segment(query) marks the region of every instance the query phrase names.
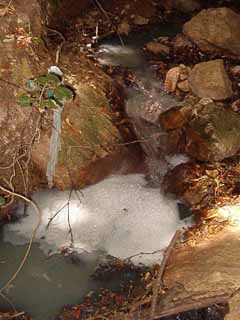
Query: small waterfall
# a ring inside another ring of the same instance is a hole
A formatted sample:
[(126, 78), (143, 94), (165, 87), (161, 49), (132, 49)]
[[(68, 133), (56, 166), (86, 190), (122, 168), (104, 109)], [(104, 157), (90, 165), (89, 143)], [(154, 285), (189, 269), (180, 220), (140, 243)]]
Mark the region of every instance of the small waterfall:
[(58, 153), (61, 149), (61, 115), (63, 108), (63, 107), (57, 109), (53, 111), (53, 121), (52, 130), (49, 147), (49, 159), (48, 161), (46, 174), (49, 188), (53, 188), (53, 180), (55, 173), (57, 163), (58, 159)]

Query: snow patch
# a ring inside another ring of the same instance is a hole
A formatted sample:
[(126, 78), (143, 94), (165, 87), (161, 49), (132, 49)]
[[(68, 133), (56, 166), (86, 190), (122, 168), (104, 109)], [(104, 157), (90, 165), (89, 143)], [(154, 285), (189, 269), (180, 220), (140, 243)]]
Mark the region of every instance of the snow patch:
[[(176, 201), (167, 198), (161, 193), (159, 188), (152, 188), (146, 187), (146, 183), (143, 175), (128, 175), (126, 176), (112, 176), (97, 184), (83, 189), (81, 195), (73, 192), (70, 200), (69, 213), (66, 204), (69, 198), (69, 192), (64, 192), (53, 190), (44, 190), (36, 193), (33, 198), (40, 205), (42, 212), (42, 222), (37, 234), (36, 241), (40, 243), (40, 247), (45, 251), (56, 250), (63, 246), (69, 246), (71, 242), (71, 236), (69, 232), (69, 222), (71, 226), (74, 240), (73, 247), (81, 252), (82, 249), (90, 251), (102, 250), (111, 255), (123, 259), (141, 252), (151, 252), (163, 249), (168, 245), (176, 230), (185, 224), (179, 219)], [(36, 221), (35, 211), (29, 207), (27, 211), (28, 216), (22, 218), (19, 222), (6, 226), (4, 230), (4, 240), (14, 244), (26, 242), (30, 237)], [(157, 254), (138, 256), (132, 260), (136, 263), (152, 264), (162, 258), (162, 252)], [(49, 221), (61, 208), (63, 208), (52, 221), (48, 229), (46, 227)]]

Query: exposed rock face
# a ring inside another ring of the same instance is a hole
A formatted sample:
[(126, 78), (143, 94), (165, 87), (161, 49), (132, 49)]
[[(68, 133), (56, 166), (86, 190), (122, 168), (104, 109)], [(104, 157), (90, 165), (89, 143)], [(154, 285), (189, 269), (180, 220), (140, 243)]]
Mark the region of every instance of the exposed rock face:
[(190, 89), (192, 90), (194, 94), (201, 98), (206, 97), (210, 98), (214, 100), (223, 100), (231, 97), (233, 93), (232, 88), (232, 84), (224, 68), (223, 60), (219, 59), (210, 61), (206, 62), (203, 62), (196, 65), (194, 67), (190, 73), (189, 80)]
[(221, 8), (214, 8), (203, 10), (183, 26), (183, 33), (187, 36), (200, 47), (201, 50), (206, 51), (228, 54), (234, 56), (240, 56), (240, 15), (228, 8), (223, 7)]
[(186, 129), (186, 148), (185, 150), (187, 154), (196, 159), (206, 161), (219, 161), (233, 156), (240, 150), (240, 115), (239, 115), (232, 111), (216, 105), (213, 103), (205, 106), (199, 109), (195, 118), (190, 121)]
[[(37, 184), (39, 180), (37, 174), (33, 175), (33, 171), (29, 159), (33, 142), (38, 134), (37, 126), (39, 122), (40, 116), (39, 112), (34, 108), (21, 108), (17, 103), (17, 96), (26, 81), (35, 74), (42, 74), (51, 61), (50, 55), (46, 51), (42, 42), (34, 42), (32, 37), (39, 38), (42, 32), (41, 17), (41, 10), (38, 1), (14, 1), (12, 5), (7, 10), (5, 15), (1, 16), (0, 31), (1, 36), (0, 47), (0, 133), (1, 137), (0, 142), (1, 157), (0, 162), (0, 183), (7, 187), (23, 194), (32, 189), (33, 185)], [(1, 207), (0, 211), (8, 210), (8, 202), (5, 208)], [(31, 24), (31, 32), (28, 31)]]
[[(108, 101), (103, 91), (99, 88), (94, 87), (89, 83), (78, 82), (74, 86), (77, 95), (75, 100), (71, 103), (65, 106), (62, 115), (61, 149), (58, 155), (58, 161), (54, 178), (54, 184), (57, 188), (62, 189), (70, 188), (72, 184), (79, 187), (96, 182), (103, 178), (107, 175), (120, 169), (128, 155), (126, 149), (117, 144), (122, 141), (120, 132), (114, 124)], [(47, 174), (46, 173), (49, 157), (50, 131), (48, 128), (42, 135), (40, 142), (36, 144), (32, 154), (32, 159), (34, 163), (43, 176)], [(126, 172), (130, 166), (126, 164)]]

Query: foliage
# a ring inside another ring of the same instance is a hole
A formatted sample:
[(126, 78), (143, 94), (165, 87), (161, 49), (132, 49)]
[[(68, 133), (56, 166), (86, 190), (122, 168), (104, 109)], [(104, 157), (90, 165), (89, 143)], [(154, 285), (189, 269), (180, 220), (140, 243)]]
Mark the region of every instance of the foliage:
[(18, 103), (21, 107), (28, 107), (35, 106), (41, 109), (55, 109), (59, 107), (62, 107), (65, 102), (72, 100), (73, 96), (73, 91), (64, 85), (59, 77), (53, 74), (49, 74), (47, 75), (42, 75), (33, 79), (28, 80), (25, 85), (25, 92), (18, 95), (17, 99)]

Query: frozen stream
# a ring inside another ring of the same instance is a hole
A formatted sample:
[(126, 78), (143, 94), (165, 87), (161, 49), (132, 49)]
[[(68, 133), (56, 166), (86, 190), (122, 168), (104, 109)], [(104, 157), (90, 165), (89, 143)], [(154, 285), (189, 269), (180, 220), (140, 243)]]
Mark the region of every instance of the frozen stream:
[[(64, 305), (77, 303), (89, 291), (94, 290), (98, 286), (90, 277), (96, 266), (99, 251), (119, 258), (124, 259), (142, 252), (149, 253), (157, 251), (155, 254), (137, 255), (132, 261), (137, 264), (141, 263), (149, 265), (161, 262), (163, 252), (178, 228), (187, 225), (180, 220), (176, 201), (165, 196), (159, 188), (150, 188), (147, 184), (143, 175), (129, 175), (127, 176), (112, 176), (95, 185), (85, 188), (80, 192), (62, 192), (54, 190), (42, 190), (33, 195), (33, 199), (38, 203), (42, 211), (41, 224), (30, 255), (23, 269), (14, 282), (4, 293), (12, 302), (18, 311), (25, 311), (31, 314), (34, 320), (46, 320), (53, 319), (56, 314)], [(0, 241), (0, 288), (5, 284), (17, 268), (26, 251), (27, 246), (37, 219), (36, 214), (32, 207), (28, 207), (26, 216), (23, 216), (20, 208), (18, 212), (21, 218), (17, 222), (4, 226), (2, 235), (3, 241)], [(78, 252), (80, 263), (74, 265), (70, 259), (54, 253), (61, 251), (66, 248), (70, 248)], [(144, 87), (152, 89), (156, 84), (149, 73), (140, 71), (138, 74)], [(51, 184), (52, 176), (57, 159), (56, 152), (49, 164), (47, 175)], [(0, 310), (11, 310), (9, 303), (0, 297)], [(171, 102), (166, 95), (153, 94), (152, 99), (167, 99), (167, 106)], [(135, 60), (134, 52), (130, 50), (133, 54), (129, 61), (123, 51), (123, 57), (127, 65)], [(134, 111), (135, 99), (134, 95), (129, 100), (134, 115), (138, 113), (138, 109)], [(58, 151), (58, 135), (53, 135), (53, 147)], [(188, 159), (179, 157), (173, 159), (173, 166)], [(119, 47), (105, 47), (113, 52), (112, 60), (116, 52), (118, 54)], [(133, 91), (133, 95), (137, 94), (137, 99), (143, 99), (144, 95), (140, 92)], [(56, 133), (60, 132), (60, 128), (56, 124)], [(57, 114), (55, 122), (60, 123), (59, 118)]]
[[(85, 256), (79, 264), (74, 264), (68, 259), (60, 255), (56, 255), (49, 258), (40, 250), (38, 245), (34, 243), (30, 256), (20, 274), (11, 286), (4, 293), (11, 301), (14, 307), (19, 311), (25, 311), (31, 314), (34, 320), (43, 320), (54, 319), (54, 317), (64, 305), (78, 303), (80, 298), (90, 291), (96, 289), (96, 283), (93, 282), (90, 277), (95, 267), (96, 263), (95, 255)], [(5, 243), (0, 241), (0, 263), (1, 285), (6, 282), (15, 271), (26, 251), (26, 245), (17, 246)], [(13, 310), (13, 307), (4, 299), (0, 296), (0, 310)]]
[[(123, 259), (140, 252), (151, 252), (166, 248), (177, 228), (186, 224), (178, 219), (177, 202), (167, 198), (161, 194), (159, 189), (147, 187), (143, 175), (129, 175), (127, 176), (113, 176), (95, 185), (85, 188), (78, 197), (73, 192), (69, 204), (69, 219), (67, 205), (69, 197), (69, 192), (51, 191), (41, 191), (35, 194), (34, 198), (39, 204), (42, 210), (42, 223), (38, 232), (35, 244), (24, 268), (12, 285), (5, 293), (13, 302), (18, 309), (27, 311), (33, 315), (33, 319), (42, 320), (52, 319), (53, 315), (64, 305), (71, 303), (77, 303), (89, 290), (93, 290), (97, 285), (89, 278), (96, 264), (96, 252), (102, 251)], [(34, 226), (36, 222), (35, 212), (30, 207), (26, 215), (20, 221), (4, 226), (3, 239), (0, 243), (1, 259), (0, 257), (1, 287), (18, 266), (23, 256)], [(80, 264), (76, 265), (60, 255), (55, 255), (48, 257), (48, 254), (70, 245), (80, 253)], [(156, 254), (137, 256), (133, 262), (149, 264), (161, 261), (162, 253), (161, 251)], [(46, 227), (49, 221), (62, 207), (64, 207), (51, 222), (48, 229)], [(0, 307), (7, 307), (6, 302), (0, 301)], [(69, 229), (69, 220), (72, 228), (73, 242)], [(88, 254), (82, 250), (88, 250)]]

